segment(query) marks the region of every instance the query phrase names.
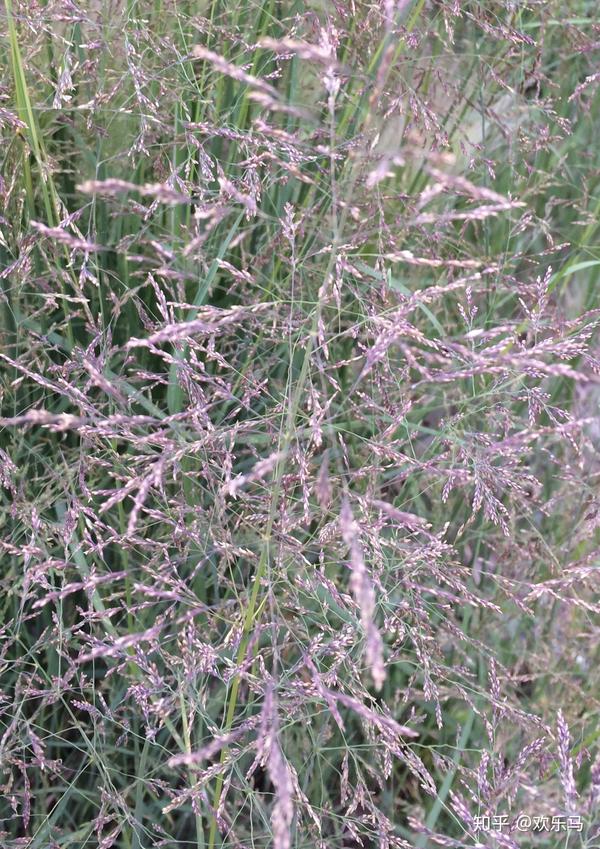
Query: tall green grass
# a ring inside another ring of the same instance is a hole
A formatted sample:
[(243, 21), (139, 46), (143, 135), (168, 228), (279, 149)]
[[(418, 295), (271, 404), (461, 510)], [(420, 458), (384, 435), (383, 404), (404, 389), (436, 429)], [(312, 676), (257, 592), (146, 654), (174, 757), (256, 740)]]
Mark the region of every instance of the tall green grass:
[[(590, 2), (464, 3), (146, 2), (29, 5), (5, 0), (0, 111), (2, 121), (0, 429), (0, 843), (9, 847), (301, 847), (558, 846), (593, 848), (597, 839), (597, 686), (598, 209), (597, 11)], [(582, 830), (481, 834), (477, 815), (580, 816)]]

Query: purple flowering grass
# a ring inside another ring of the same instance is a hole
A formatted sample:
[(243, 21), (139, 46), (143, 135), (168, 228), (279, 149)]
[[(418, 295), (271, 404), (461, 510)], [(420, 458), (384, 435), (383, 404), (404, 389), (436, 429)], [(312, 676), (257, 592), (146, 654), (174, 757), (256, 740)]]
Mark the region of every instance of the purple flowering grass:
[(590, 0), (394, 0), (311, 2), (223, 0), (3, 0), (0, 35), (0, 666), (0, 848), (5, 849), (226, 849), (406, 849), (422, 847), (593, 847), (600, 840), (599, 505), (600, 157), (598, 153), (600, 17)]

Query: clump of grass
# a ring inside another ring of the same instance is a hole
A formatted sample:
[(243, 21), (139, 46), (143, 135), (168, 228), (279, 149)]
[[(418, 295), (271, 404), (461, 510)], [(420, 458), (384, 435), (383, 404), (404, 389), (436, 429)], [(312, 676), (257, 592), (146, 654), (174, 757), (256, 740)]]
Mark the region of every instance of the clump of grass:
[[(6, 0), (0, 111), (3, 130), (0, 255), (2, 280), (0, 482), (1, 621), (0, 636), (0, 842), (7, 847), (293, 847), (557, 846), (555, 830), (533, 827), (534, 817), (572, 819), (567, 846), (595, 846), (598, 824), (597, 594), (598, 214), (597, 14), (587, 1), (538, 2), (224, 3), (29, 4)], [(527, 833), (514, 831), (519, 814), (532, 817)], [(482, 816), (497, 824), (483, 834)]]

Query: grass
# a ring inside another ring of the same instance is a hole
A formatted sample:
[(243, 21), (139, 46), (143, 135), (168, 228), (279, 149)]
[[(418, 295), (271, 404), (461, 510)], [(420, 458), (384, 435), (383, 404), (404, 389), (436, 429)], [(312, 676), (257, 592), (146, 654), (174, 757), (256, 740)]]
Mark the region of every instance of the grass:
[[(0, 315), (0, 843), (4, 847), (197, 847), (469, 847), (594, 847), (598, 839), (598, 467), (598, 202), (596, 8), (586, 0), (540, 3), (471, 2), (343, 3), (258, 1), (41, 4), (5, 0), (1, 66)], [(562, 817), (563, 831), (544, 829), (482, 834), (476, 817)]]

